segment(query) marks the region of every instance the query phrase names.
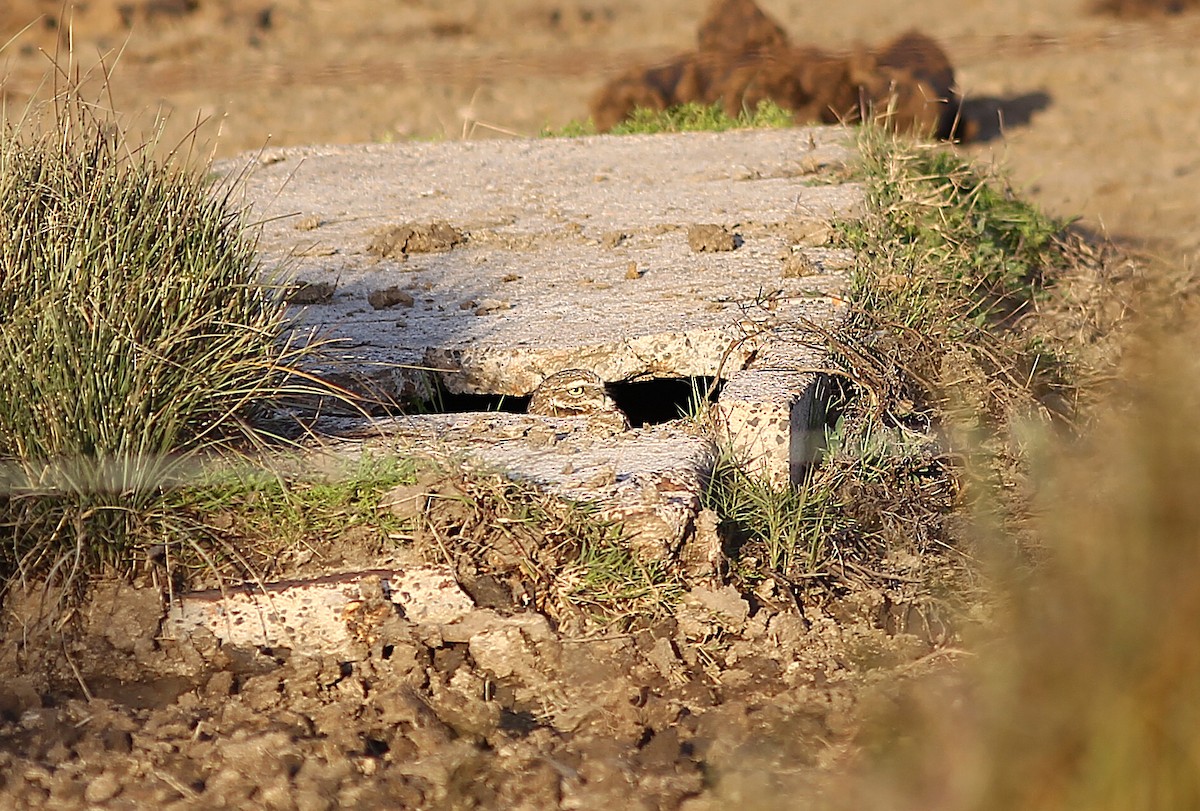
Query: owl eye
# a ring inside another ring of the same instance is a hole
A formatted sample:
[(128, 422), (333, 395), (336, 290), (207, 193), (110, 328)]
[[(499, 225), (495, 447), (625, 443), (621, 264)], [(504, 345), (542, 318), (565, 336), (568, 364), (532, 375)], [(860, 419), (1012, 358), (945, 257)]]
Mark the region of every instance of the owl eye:
[(568, 388), (568, 393), (573, 396), (582, 396), (584, 392), (584, 386), (580, 385), (576, 385)]

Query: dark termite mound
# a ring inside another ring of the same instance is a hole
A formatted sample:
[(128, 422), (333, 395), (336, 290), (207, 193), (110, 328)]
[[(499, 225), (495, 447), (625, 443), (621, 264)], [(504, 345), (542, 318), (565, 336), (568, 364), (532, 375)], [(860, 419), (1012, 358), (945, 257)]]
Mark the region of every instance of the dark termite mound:
[(960, 100), (954, 88), (954, 71), (944, 51), (933, 39), (913, 29), (876, 48), (859, 47), (847, 54), (837, 54), (811, 46), (792, 46), (783, 27), (750, 0), (715, 0), (698, 31), (698, 49), (653, 66), (635, 68), (609, 82), (594, 98), (590, 108), (596, 128), (605, 132), (626, 118), (636, 107), (658, 110), (689, 102), (720, 103), (731, 117), (767, 99), (792, 111), (797, 123), (834, 123), (877, 119), (896, 129), (943, 138), (969, 138), (972, 128), (961, 119)]

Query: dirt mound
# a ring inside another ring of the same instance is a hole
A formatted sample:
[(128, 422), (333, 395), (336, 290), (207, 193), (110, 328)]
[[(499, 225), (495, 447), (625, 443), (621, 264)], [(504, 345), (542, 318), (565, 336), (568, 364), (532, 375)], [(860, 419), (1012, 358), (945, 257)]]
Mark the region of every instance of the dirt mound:
[(1110, 14), (1115, 16), (1127, 18), (1150, 17), (1157, 17), (1173, 15), (1200, 10), (1200, 0), (1098, 0), (1092, 6), (1092, 11), (1096, 13)]
[(954, 88), (954, 70), (944, 52), (935, 41), (914, 29), (875, 49), (860, 48), (843, 56), (809, 46), (792, 47), (783, 28), (749, 0), (717, 0), (699, 29), (699, 50), (682, 54), (661, 65), (633, 69), (604, 86), (591, 103), (592, 120), (602, 132), (610, 129), (639, 107), (657, 110), (688, 102), (720, 103), (731, 117), (768, 99), (794, 112), (797, 123), (853, 122), (883, 114), (896, 129), (932, 134), (940, 138), (966, 138), (972, 129), (961, 121), (959, 99)]
[[(494, 809), (625, 808), (718, 808), (764, 779), (764, 758), (785, 760), (806, 781), (829, 779), (851, 750), (863, 702), (896, 694), (909, 674), (918, 675), (939, 643), (904, 590), (858, 586), (836, 601), (798, 600), (790, 586), (770, 578), (734, 586), (711, 576), (676, 589), (677, 599), (630, 599), (637, 575), (605, 587), (598, 568), (581, 569), (580, 544), (614, 571), (603, 525), (583, 524), (577, 508), (540, 497), (530, 502), (511, 481), (432, 472), (388, 492), (378, 505), (381, 527), (401, 518), (412, 543), (397, 547), (364, 525), (322, 531), (294, 549), (274, 550), (234, 513), (207, 523), (263, 557), (254, 567), (274, 580), (327, 582), (330, 568), (394, 566), (431, 561), (452, 566), (466, 595), (451, 616), (397, 608), (377, 575), (356, 578), (357, 595), (338, 616), (352, 632), (336, 648), (270, 647), (218, 639), (215, 630), (185, 630), (168, 616), (171, 579), (153, 560), (132, 580), (97, 581), (64, 617), (60, 595), (36, 586), (7, 593), (0, 622), (0, 808), (467, 808)], [(609, 599), (635, 610), (601, 610)]]
[(836, 617), (812, 605), (801, 608), (769, 581), (745, 596), (730, 586), (694, 587), (671, 613), (580, 633), (527, 608), (476, 608), (454, 625), (421, 624), (392, 614), (350, 650), (338, 656), (222, 644), (211, 635), (172, 640), (157, 632), (164, 605), (157, 589), (102, 583), (80, 610), (80, 630), (58, 636), (33, 609), (37, 599), (13, 606), (0, 669), (9, 676), (0, 687), (0, 775), (0, 806), (7, 808), (409, 808), (677, 808), (688, 797), (719, 807), (765, 778), (763, 757), (794, 763), (789, 772), (811, 781), (826, 779), (852, 746), (861, 704), (874, 693), (893, 694), (931, 646), (919, 637), (885, 632), (886, 597), (875, 593), (839, 602)]
[(790, 43), (786, 31), (779, 23), (764, 12), (751, 0), (715, 0), (698, 31), (698, 46), (700, 51), (709, 53), (730, 52), (738, 55), (789, 47)]

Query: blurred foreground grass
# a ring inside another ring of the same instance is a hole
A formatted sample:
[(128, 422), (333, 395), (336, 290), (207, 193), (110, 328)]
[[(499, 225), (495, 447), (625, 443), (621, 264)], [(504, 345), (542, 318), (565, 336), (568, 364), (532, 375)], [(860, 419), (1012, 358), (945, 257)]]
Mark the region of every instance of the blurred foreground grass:
[(1094, 420), (1080, 438), (1041, 438), (1036, 455), (1032, 561), (997, 555), (987, 567), (993, 582), (993, 619), (966, 640), (973, 655), (949, 683), (941, 679), (920, 682), (866, 728), (864, 739), (875, 754), (868, 767), (845, 785), (846, 806), (855, 808), (1116, 811), (1200, 808), (1200, 441), (1193, 418), (1200, 410), (1200, 368), (1193, 350), (1196, 328), (1174, 333), (1159, 324), (1145, 324), (1131, 340), (1116, 383), (1098, 407)]

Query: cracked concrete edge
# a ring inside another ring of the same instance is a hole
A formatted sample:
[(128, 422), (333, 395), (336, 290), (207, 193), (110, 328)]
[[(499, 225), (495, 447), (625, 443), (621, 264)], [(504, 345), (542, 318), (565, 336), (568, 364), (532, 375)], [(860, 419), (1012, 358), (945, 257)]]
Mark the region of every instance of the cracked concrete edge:
[(356, 360), (358, 369), (353, 373), (320, 370), (329, 381), (360, 396), (376, 401), (401, 403), (434, 399), (438, 378), (450, 393), (527, 396), (549, 375), (568, 368), (585, 368), (609, 382), (686, 377), (722, 377), (746, 365), (761, 346), (761, 328), (747, 317), (719, 328), (663, 332), (626, 338), (618, 342), (558, 347), (496, 347), (430, 348), (411, 363), (373, 362), (369, 357)]
[(729, 453), (736, 464), (749, 475), (777, 486), (798, 484), (809, 467), (816, 462), (825, 444), (825, 429), (830, 371), (833, 367), (827, 349), (778, 336), (748, 368), (733, 375), (723, 389), (715, 407), (718, 441)]
[(319, 431), (327, 437), (316, 451), (334, 458), (347, 459), (380, 454), (416, 454), (481, 473), (496, 473), (531, 484), (554, 497), (595, 505), (598, 520), (619, 522), (633, 550), (644, 560), (670, 560), (691, 534), (716, 457), (714, 441), (683, 424), (663, 425), (621, 432), (601, 429), (586, 417), (549, 417), (498, 412), (418, 415), (375, 420), (365, 425), (359, 420), (339, 424), (337, 420), (325, 420)]
[(442, 565), (408, 565), (209, 590), (183, 595), (169, 607), (161, 631), (163, 639), (175, 641), (197, 640), (210, 635), (220, 643), (243, 647), (286, 648), (305, 656), (334, 655), (352, 660), (357, 654), (389, 636), (388, 623), (401, 622), (411, 627), (414, 635), (427, 644), (467, 643), (499, 664), (505, 658), (505, 638), (527, 639), (539, 644), (555, 639), (546, 616), (528, 611), (505, 616), (477, 606), (456, 581), (451, 567)]

